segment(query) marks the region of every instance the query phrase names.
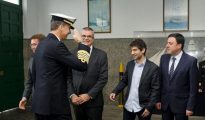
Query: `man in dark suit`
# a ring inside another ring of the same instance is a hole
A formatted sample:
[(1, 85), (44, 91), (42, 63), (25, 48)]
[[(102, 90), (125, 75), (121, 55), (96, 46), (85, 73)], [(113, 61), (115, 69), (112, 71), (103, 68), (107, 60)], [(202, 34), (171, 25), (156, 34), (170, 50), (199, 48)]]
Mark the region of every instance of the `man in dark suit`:
[[(75, 70), (85, 71), (87, 68), (87, 64), (89, 57), (89, 52), (90, 48), (85, 45), (79, 43), (78, 59), (75, 55), (71, 54), (62, 41), (66, 39), (68, 34), (70, 33), (71, 29), (74, 29), (73, 24), (76, 19), (62, 14), (52, 14), (51, 27), (51, 31), (46, 38), (46, 39), (39, 43), (34, 56), (32, 71), (32, 79), (34, 83), (34, 92), (32, 102), (32, 110), (34, 111), (36, 120), (72, 120), (70, 109), (68, 96), (67, 89), (67, 79), (72, 76), (71, 69), (77, 69)], [(81, 39), (75, 39), (76, 42), (81, 42)]]
[(158, 109), (162, 109), (162, 119), (165, 120), (188, 120), (188, 116), (192, 116), (196, 100), (197, 89), (198, 73), (197, 63), (197, 59), (187, 54), (183, 51), (185, 39), (184, 36), (178, 33), (173, 33), (168, 36), (168, 38), (166, 46), (166, 50), (167, 54), (161, 56), (160, 67), (161, 89), (161, 98), (160, 102), (156, 104)]
[(130, 43), (131, 51), (131, 55), (132, 55), (134, 59), (127, 63), (126, 70), (124, 74), (122, 79), (117, 86), (112, 92), (110, 95), (110, 100), (114, 101), (117, 95), (127, 86), (127, 92), (125, 96), (125, 102), (123, 114), (123, 120), (135, 120), (137, 114), (139, 120), (151, 120), (152, 110), (155, 105), (160, 88), (160, 83), (158, 75), (159, 75), (159, 70), (157, 65), (147, 59), (146, 58), (145, 56), (147, 48), (145, 42), (141, 39), (139, 38)]
[[(33, 58), (32, 56), (29, 61), (28, 74), (28, 80), (25, 81), (25, 85), (23, 93), (23, 96), (19, 103), (19, 109), (25, 110), (25, 106), (30, 97), (30, 96), (32, 92), (33, 87), (33, 83), (31, 79), (31, 74), (32, 70), (31, 72), (32, 68)], [(33, 35), (30, 39), (31, 40), (30, 42), (30, 46), (33, 54), (34, 54), (37, 47), (40, 41), (41, 42), (44, 38), (45, 40), (45, 36), (42, 34), (37, 34)]]
[[(83, 42), (84, 44), (90, 47), (90, 57), (87, 71), (85, 72), (81, 72), (74, 70), (73, 70), (73, 89), (69, 90), (71, 97), (72, 103), (74, 104), (74, 108), (76, 119), (77, 120), (102, 120), (103, 105), (104, 105), (103, 95), (102, 91), (107, 82), (108, 78), (108, 65), (107, 54), (103, 51), (93, 46), (94, 38), (94, 32), (92, 28), (86, 27), (82, 29), (82, 34)], [(73, 50), (74, 54), (76, 54), (76, 50)], [(68, 87), (71, 88), (72, 88), (72, 87)]]

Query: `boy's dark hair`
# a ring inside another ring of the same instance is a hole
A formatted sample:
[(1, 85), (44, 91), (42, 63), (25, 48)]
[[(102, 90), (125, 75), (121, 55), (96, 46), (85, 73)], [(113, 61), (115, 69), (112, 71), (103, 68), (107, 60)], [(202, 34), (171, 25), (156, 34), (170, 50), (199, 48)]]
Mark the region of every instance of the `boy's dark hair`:
[(144, 56), (146, 54), (147, 48), (146, 43), (140, 38), (138, 38), (136, 39), (130, 43), (130, 47), (138, 47), (136, 48), (140, 49), (141, 52), (144, 48), (145, 49)]

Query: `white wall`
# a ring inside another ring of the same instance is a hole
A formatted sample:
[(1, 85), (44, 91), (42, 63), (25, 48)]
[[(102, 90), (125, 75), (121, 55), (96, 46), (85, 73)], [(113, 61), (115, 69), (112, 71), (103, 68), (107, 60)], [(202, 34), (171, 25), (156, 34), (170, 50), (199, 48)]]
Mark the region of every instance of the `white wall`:
[(190, 10), (189, 17), (190, 15), (189, 19), (189, 23), (190, 21), (189, 26), (190, 30), (205, 30), (205, 5), (204, 7), (205, 3), (205, 0), (190, 0), (190, 6), (189, 10), (190, 8), (189, 12)]
[[(112, 33), (102, 33), (96, 34), (96, 38), (132, 38), (134, 35), (134, 31), (163, 31), (163, 0), (111, 0), (111, 19)], [(29, 38), (32, 34), (40, 32), (46, 34), (50, 31), (50, 18), (49, 13), (53, 12), (57, 12), (66, 14), (78, 18), (77, 23), (76, 21), (75, 26), (79, 29), (88, 25), (87, 0), (23, 0), (23, 2), (26, 1), (23, 6), (27, 6), (27, 10), (24, 9), (24, 38)], [(205, 0), (190, 0), (190, 17), (189, 26), (190, 30), (205, 30), (205, 18), (204, 14), (205, 10)]]
[(23, 26), (24, 38), (30, 38), (32, 34), (36, 33), (37, 31), (38, 33), (38, 28), (39, 24), (37, 20), (38, 16), (38, 9), (36, 9), (37, 5), (37, 2), (33, 0), (22, 0), (23, 4)]

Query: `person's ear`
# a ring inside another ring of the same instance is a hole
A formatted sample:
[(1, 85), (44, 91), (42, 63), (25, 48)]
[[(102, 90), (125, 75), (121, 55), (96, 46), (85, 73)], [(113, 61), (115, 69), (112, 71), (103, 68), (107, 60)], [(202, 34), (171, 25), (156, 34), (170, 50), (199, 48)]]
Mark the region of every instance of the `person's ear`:
[(145, 48), (142, 49), (143, 54), (145, 54)]
[(62, 23), (59, 27), (61, 30), (63, 28), (63, 24)]
[(182, 49), (182, 44), (177, 44), (178, 49)]

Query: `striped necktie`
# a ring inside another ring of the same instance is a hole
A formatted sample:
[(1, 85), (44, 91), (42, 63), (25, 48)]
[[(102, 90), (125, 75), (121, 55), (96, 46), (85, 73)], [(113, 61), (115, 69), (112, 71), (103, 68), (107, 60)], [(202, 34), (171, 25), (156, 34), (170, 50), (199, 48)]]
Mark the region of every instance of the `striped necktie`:
[(170, 80), (171, 80), (173, 76), (174, 72), (174, 66), (176, 58), (174, 57), (172, 57), (172, 62), (171, 67), (169, 73), (170, 78), (169, 76)]

